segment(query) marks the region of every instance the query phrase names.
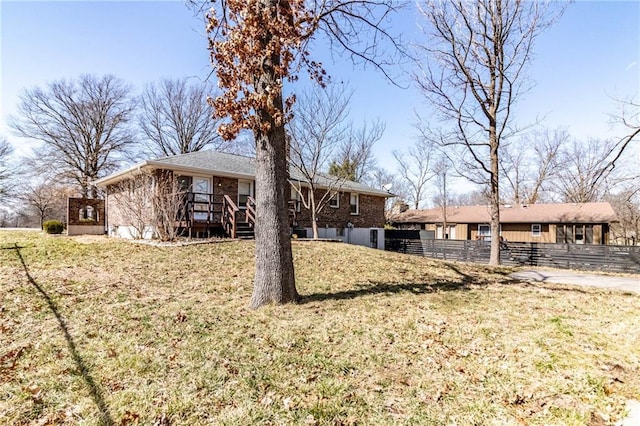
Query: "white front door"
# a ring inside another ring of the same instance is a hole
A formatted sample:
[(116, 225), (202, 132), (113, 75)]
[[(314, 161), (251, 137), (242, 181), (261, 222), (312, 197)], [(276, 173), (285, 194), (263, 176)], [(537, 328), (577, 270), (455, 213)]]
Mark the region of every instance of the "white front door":
[(211, 179), (207, 177), (200, 177), (194, 176), (193, 181), (194, 203), (194, 220), (207, 220), (208, 205), (211, 192)]

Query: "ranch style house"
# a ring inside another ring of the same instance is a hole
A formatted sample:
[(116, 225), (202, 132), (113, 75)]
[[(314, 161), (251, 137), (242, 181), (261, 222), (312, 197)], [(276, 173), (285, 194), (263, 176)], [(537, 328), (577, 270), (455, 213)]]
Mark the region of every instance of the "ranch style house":
[[(150, 220), (145, 226), (140, 236), (140, 226), (135, 226), (136, 216), (129, 213), (133, 210), (124, 204), (139, 201), (151, 214), (147, 217), (153, 217), (155, 207), (151, 199), (161, 186), (174, 185), (168, 192), (178, 194), (179, 204), (175, 210), (174, 225), (180, 235), (193, 237), (224, 236), (233, 238), (252, 237), (255, 220), (255, 164), (253, 158), (214, 151), (200, 151), (191, 153), (147, 160), (93, 182), (105, 191), (105, 228), (109, 236), (129, 238), (152, 238), (157, 234)], [(384, 249), (385, 200), (393, 194), (356, 182), (341, 180), (337, 185), (331, 176), (321, 175), (315, 181), (317, 201), (330, 189), (330, 198), (316, 217), (320, 238), (337, 239), (349, 243)], [(299, 237), (312, 236), (311, 213), (302, 202), (302, 197), (308, 197), (309, 184), (292, 169), (290, 178), (291, 192), (289, 207), (292, 235)]]
[[(584, 244), (609, 244), (610, 224), (618, 221), (616, 215), (610, 204), (605, 202), (591, 203), (537, 204), (512, 206), (503, 204), (500, 211), (500, 238), (507, 241), (525, 242)], [(431, 238), (438, 239), (473, 240), (488, 240), (492, 238), (490, 226), (490, 213), (489, 206), (461, 206), (457, 207), (440, 208), (426, 209), (410, 209), (392, 216), (389, 220), (393, 226), (400, 229), (416, 229), (429, 231)]]

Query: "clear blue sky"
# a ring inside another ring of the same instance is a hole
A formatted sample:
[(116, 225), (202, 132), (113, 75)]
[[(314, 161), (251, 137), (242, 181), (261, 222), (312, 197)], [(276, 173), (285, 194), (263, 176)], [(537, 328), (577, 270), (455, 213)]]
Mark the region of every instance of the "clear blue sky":
[[(0, 5), (1, 48), (0, 79), (1, 110), (0, 115), (0, 132), (24, 150), (25, 144), (9, 134), (5, 119), (15, 111), (19, 93), (26, 87), (41, 86), (52, 80), (74, 77), (82, 73), (114, 74), (133, 84), (138, 90), (146, 83), (165, 77), (183, 77), (206, 78), (210, 71), (202, 22), (180, 1), (54, 1), (38, 2), (1, 0)], [(536, 85), (518, 104), (518, 122), (530, 122), (537, 117), (545, 117), (542, 123), (550, 127), (566, 126), (574, 136), (581, 138), (610, 136), (617, 131), (609, 128), (609, 114), (616, 113), (616, 103), (610, 98), (636, 96), (640, 93), (640, 1), (577, 1), (569, 6), (561, 20), (539, 38), (535, 48), (536, 56), (528, 73)], [(414, 133), (412, 125), (414, 109), (428, 116), (428, 107), (413, 88), (401, 89), (387, 82), (379, 72), (354, 68), (349, 61), (337, 58), (336, 63), (327, 63), (326, 46), (319, 45), (318, 57), (323, 58), (328, 72), (336, 79), (346, 81), (356, 90), (351, 109), (354, 120), (380, 118), (387, 123), (386, 135), (376, 148), (377, 161), (391, 171), (394, 167), (391, 150), (411, 145)], [(407, 10), (392, 23), (410, 39), (419, 35), (417, 13)]]

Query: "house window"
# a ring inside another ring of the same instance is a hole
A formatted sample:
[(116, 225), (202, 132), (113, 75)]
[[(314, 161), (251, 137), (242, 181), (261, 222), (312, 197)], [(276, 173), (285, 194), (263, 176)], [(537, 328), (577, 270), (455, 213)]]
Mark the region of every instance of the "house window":
[(585, 243), (584, 234), (584, 227), (580, 225), (576, 226), (575, 227), (575, 244), (583, 244)]
[(93, 221), (98, 222), (99, 218), (98, 210), (93, 207), (89, 205), (82, 207), (79, 211), (79, 220), (82, 221)]
[[(441, 225), (436, 225), (436, 239), (455, 239), (455, 232), (456, 226), (454, 225), (449, 225), (445, 228)], [(420, 229), (425, 229), (423, 224), (422, 228)], [(442, 231), (445, 230), (445, 232)]]
[(593, 244), (593, 239), (594, 229), (593, 225), (584, 225), (580, 224), (576, 225), (568, 224), (569, 225), (558, 224), (556, 227), (556, 243), (575, 244)]
[(179, 192), (184, 193), (189, 192), (191, 187), (192, 181), (192, 177), (188, 176), (178, 176), (177, 179), (177, 184)]
[(352, 194), (354, 193), (350, 194), (350, 211), (351, 215), (358, 215), (359, 213), (359, 195), (357, 194)]
[(238, 183), (238, 207), (242, 209), (246, 209), (247, 202), (248, 198), (253, 195), (253, 182), (249, 181), (239, 180)]
[(490, 240), (491, 234), (491, 230), (490, 225), (486, 224), (479, 224), (478, 227), (478, 239), (483, 240)]
[(542, 229), (541, 224), (532, 224), (531, 227), (532, 237), (540, 237), (542, 233)]
[(329, 198), (329, 202), (328, 203), (330, 207), (335, 208), (339, 208), (339, 193), (335, 193)]

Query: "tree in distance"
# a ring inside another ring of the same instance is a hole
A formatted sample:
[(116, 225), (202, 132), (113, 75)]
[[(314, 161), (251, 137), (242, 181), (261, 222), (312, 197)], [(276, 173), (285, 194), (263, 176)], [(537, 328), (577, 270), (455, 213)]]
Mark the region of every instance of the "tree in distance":
[(150, 152), (157, 156), (169, 156), (199, 151), (208, 148), (218, 151), (224, 151), (232, 144), (220, 136), (217, 131), (219, 120), (213, 119), (211, 107), (208, 103), (208, 90), (205, 84), (198, 82), (189, 83), (188, 79), (164, 79), (157, 83), (153, 83), (146, 86), (140, 98), (140, 112), (138, 116), (138, 123), (144, 137), (143, 143)]
[(428, 40), (418, 47), (418, 53), (423, 59), (414, 78), (422, 93), (437, 109), (439, 120), (448, 127), (441, 129), (429, 129), (428, 137), (450, 156), (459, 173), (475, 183), (486, 185), (490, 194), (491, 240), (490, 265), (500, 264), (499, 252), (500, 194), (499, 176), (500, 172), (500, 146), (513, 132), (513, 107), (526, 88), (525, 70), (531, 59), (534, 42), (538, 35), (551, 24), (563, 9), (556, 13), (550, 2), (519, 0), (480, 0), (472, 2), (461, 0), (442, 1), (438, 0), (426, 0), (419, 3), (420, 10), (427, 23), (425, 30)]
[(129, 125), (133, 115), (134, 103), (131, 97), (131, 88), (121, 80), (112, 75), (98, 77), (85, 74), (76, 79), (55, 81), (47, 84), (45, 88), (37, 87), (25, 90), (20, 97), (16, 117), (10, 117), (9, 125), (17, 136), (32, 139), (42, 144), (42, 149), (38, 153), (37, 161), (48, 165), (50, 170), (55, 170), (55, 179), (72, 182), (78, 186), (83, 197), (97, 197), (97, 190), (91, 182), (117, 168), (130, 147), (134, 147), (134, 137)]

